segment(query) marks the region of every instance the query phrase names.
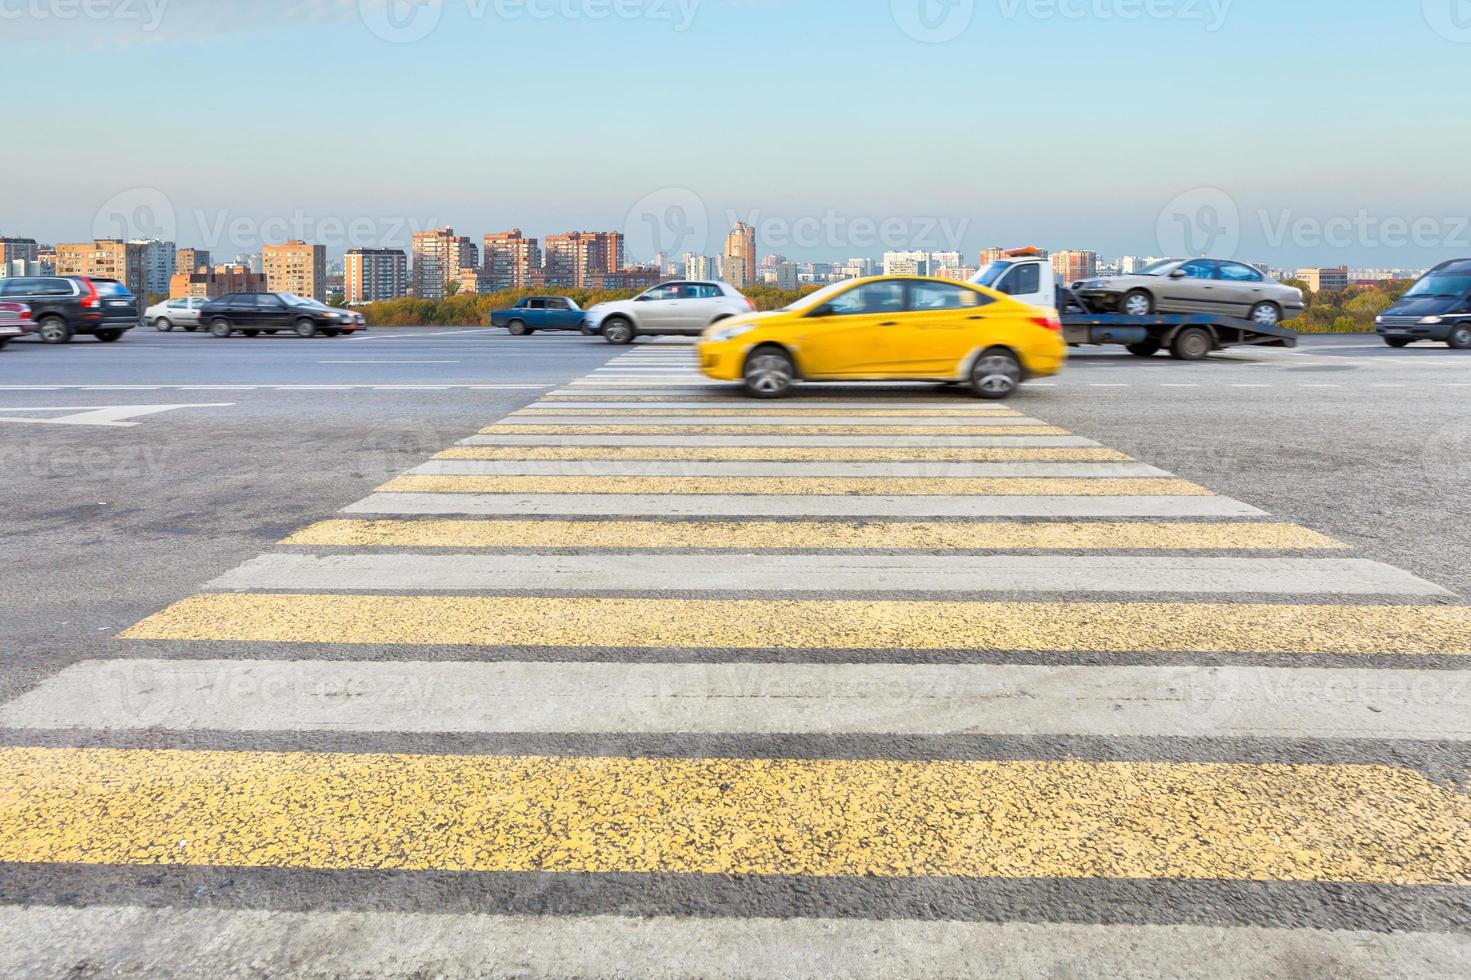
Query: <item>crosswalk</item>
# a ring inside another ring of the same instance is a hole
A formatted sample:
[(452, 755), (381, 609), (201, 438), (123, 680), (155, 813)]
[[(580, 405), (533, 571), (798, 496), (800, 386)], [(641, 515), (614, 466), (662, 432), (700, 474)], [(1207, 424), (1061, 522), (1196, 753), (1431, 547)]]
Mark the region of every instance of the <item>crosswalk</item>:
[(65, 967), (69, 950), (110, 968), (147, 970), (149, 942), (197, 972), (226, 972), (244, 955), (257, 972), (655, 976), (882, 976), (1458, 972), (1471, 954), (1471, 804), (1463, 762), (1471, 735), (1471, 608), (1438, 585), (1028, 414), (1046, 394), (998, 407), (946, 391), (836, 385), (781, 403), (750, 403), (702, 380), (682, 344), (642, 345), (440, 453), (127, 630), (131, 657), (75, 663), (0, 707), (0, 860), (61, 883), (23, 906), (0, 907), (0, 963)]

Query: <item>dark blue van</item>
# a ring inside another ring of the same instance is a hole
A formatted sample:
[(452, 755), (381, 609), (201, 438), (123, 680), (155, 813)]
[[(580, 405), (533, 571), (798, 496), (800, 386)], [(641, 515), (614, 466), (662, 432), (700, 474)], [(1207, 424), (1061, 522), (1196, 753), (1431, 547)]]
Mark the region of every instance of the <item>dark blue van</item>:
[(1392, 347), (1403, 347), (1417, 340), (1430, 340), (1444, 342), (1454, 349), (1471, 350), (1471, 258), (1443, 262), (1420, 278), (1400, 300), (1377, 319), (1376, 332)]

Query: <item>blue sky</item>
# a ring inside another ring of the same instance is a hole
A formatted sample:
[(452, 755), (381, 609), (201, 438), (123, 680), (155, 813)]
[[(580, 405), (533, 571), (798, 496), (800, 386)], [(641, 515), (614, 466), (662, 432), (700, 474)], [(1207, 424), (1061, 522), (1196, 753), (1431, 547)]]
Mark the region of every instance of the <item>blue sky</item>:
[(626, 229), (634, 258), (655, 247), (715, 251), (734, 217), (757, 225), (762, 250), (808, 260), (877, 254), (892, 246), (973, 252), (990, 244), (1093, 248), (1109, 255), (1208, 251), (1286, 266), (1317, 263), (1417, 267), (1471, 250), (1465, 93), (1471, 84), (1471, 1), (1294, 0), (447, 0), (391, 10), (400, 0), (90, 0), (94, 14), (69, 17), (84, 0), (0, 0), (0, 38), (11, 88), (7, 132), (25, 134), (24, 151), (0, 158), (0, 233), (56, 240), (159, 231), (226, 256), (299, 233), (339, 251), (350, 245), (405, 244), (412, 228), (448, 225), (473, 236), (518, 225), (536, 236), (577, 228)]

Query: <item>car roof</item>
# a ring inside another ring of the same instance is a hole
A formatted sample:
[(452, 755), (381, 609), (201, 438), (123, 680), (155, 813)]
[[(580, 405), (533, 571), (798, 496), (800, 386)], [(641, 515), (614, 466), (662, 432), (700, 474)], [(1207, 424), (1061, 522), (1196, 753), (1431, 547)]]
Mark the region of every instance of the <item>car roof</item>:
[(1455, 259), (1442, 263), (1431, 270), (1433, 272), (1447, 272), (1463, 274), (1471, 273), (1471, 259)]

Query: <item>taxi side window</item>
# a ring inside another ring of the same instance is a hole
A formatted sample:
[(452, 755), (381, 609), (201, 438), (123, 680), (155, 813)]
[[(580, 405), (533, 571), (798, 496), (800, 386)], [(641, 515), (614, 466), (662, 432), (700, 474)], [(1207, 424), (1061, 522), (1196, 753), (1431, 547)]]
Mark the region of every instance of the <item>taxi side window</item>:
[(964, 287), (938, 283), (917, 282), (911, 286), (910, 309), (915, 311), (952, 310), (974, 308), (992, 302), (988, 297)]
[(828, 304), (833, 315), (843, 316), (902, 312), (904, 308), (904, 285), (901, 281), (871, 283), (856, 287), (841, 294)]

